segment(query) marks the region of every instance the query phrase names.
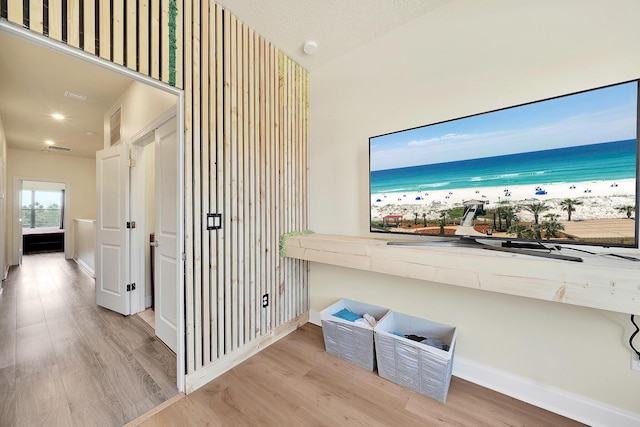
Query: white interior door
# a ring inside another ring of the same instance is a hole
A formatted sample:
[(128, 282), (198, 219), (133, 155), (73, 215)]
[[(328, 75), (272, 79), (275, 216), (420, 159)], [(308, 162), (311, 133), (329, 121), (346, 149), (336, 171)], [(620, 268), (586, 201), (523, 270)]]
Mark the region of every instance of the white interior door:
[(95, 285), (97, 305), (101, 306), (125, 315), (130, 315), (130, 297), (127, 288), (129, 273), (129, 245), (130, 233), (126, 226), (129, 213), (129, 195), (130, 187), (129, 183), (128, 148), (124, 143), (117, 146), (97, 152), (96, 159), (97, 212), (96, 219), (96, 250), (95, 269), (96, 281)]
[(155, 134), (156, 166), (155, 176), (156, 202), (155, 258), (154, 262), (155, 272), (154, 278), (155, 284), (155, 333), (165, 344), (175, 352), (177, 351), (177, 326), (179, 273), (178, 220), (179, 194), (178, 189), (179, 175), (179, 168), (178, 143), (176, 123), (175, 117), (157, 129)]

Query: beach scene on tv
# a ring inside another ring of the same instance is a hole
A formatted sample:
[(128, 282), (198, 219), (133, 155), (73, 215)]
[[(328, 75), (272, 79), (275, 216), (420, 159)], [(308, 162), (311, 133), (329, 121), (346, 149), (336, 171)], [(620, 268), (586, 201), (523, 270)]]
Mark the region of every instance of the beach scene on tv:
[(635, 245), (637, 156), (637, 82), (630, 82), (370, 138), (370, 205), (371, 231), (431, 235), (457, 235), (574, 242), (601, 245)]

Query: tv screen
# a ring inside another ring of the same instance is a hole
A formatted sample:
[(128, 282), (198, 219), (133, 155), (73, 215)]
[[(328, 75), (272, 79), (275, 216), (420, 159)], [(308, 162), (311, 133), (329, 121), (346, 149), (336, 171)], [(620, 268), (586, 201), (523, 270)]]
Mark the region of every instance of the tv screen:
[(548, 242), (618, 247), (638, 247), (637, 203), (638, 153), (638, 79), (544, 100), (391, 133), (370, 138), (370, 228), (371, 232), (402, 233), (424, 236), (478, 237), (514, 241)]

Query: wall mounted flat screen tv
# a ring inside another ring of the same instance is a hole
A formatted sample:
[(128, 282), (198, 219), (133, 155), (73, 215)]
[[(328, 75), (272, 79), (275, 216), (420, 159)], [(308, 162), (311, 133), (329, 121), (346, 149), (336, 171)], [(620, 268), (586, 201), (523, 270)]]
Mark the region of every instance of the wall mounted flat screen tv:
[(370, 228), (372, 232), (399, 233), (426, 236), (477, 237), (507, 241), (547, 242), (615, 247), (638, 247), (638, 112), (639, 82), (635, 80), (377, 136), (370, 137)]

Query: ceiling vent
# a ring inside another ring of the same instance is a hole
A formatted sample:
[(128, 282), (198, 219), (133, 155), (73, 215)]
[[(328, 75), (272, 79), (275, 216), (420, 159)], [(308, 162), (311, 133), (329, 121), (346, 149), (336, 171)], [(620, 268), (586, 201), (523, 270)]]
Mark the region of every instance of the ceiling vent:
[(69, 98), (77, 100), (82, 102), (86, 101), (87, 97), (81, 94), (75, 93), (67, 90), (67, 91), (64, 92), (64, 96)]
[(49, 146), (48, 149), (51, 150), (63, 151), (67, 152), (71, 151), (71, 149), (70, 147), (51, 145), (53, 146)]

